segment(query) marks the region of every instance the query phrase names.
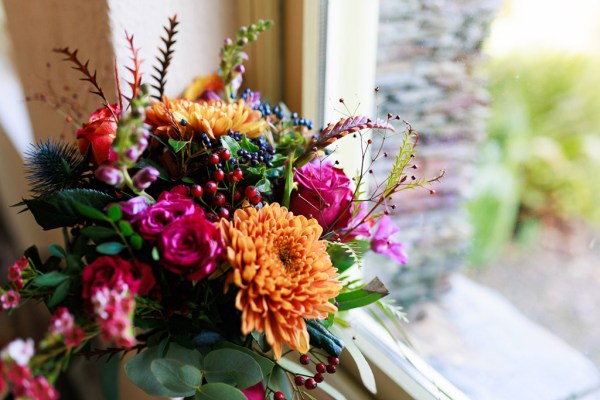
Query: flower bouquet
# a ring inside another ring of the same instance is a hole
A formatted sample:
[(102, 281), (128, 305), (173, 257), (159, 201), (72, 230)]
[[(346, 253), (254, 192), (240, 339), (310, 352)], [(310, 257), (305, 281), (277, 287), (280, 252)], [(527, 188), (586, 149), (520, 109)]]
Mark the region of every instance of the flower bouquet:
[[(30, 299), (44, 303), (53, 315), (46, 336), (36, 346), (31, 339), (11, 341), (0, 353), (0, 397), (10, 392), (18, 399), (58, 399), (53, 384), (75, 355), (109, 357), (135, 353), (125, 366), (128, 378), (150, 395), (202, 399), (312, 399), (310, 392), (336, 370), (344, 343), (339, 337), (345, 310), (376, 304), (391, 315), (396, 311), (390, 303), (381, 300), (388, 292), (378, 279), (365, 283), (353, 273), (368, 249), (388, 256), (400, 263), (407, 261), (403, 245), (391, 236), (398, 231), (389, 218), (392, 196), (401, 190), (427, 186), (430, 182), (410, 175), (417, 134), (406, 124), (404, 141), (385, 181), (367, 185), (372, 164), (387, 157), (370, 137), (395, 134), (391, 115), (385, 120), (348, 115), (314, 133), (312, 123), (287, 110), (284, 105), (270, 105), (249, 88), (238, 95), (244, 73), (244, 47), (272, 24), (266, 20), (240, 29), (234, 39), (225, 39), (218, 72), (194, 81), (179, 99), (164, 96), (167, 72), (173, 53), (177, 24), (175, 16), (169, 20), (151, 87), (143, 79), (133, 37), (126, 37), (132, 53), (130, 96), (124, 95), (119, 86), (116, 102), (111, 102), (97, 82), (96, 73), (69, 48), (55, 49), (88, 81), (103, 103), (75, 133), (74, 140), (41, 142), (31, 148), (25, 160), (33, 195), (21, 203), (43, 229), (63, 229), (64, 245), (52, 244), (44, 260), (34, 245), (8, 269), (8, 285), (0, 290), (1, 308), (11, 310)], [(347, 176), (335, 158), (335, 142), (340, 139), (352, 140), (362, 151), (363, 165), (356, 176)]]

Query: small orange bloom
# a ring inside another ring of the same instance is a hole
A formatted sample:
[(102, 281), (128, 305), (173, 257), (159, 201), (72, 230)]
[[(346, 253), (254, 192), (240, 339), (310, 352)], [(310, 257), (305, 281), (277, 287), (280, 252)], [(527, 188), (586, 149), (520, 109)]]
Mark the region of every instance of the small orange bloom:
[(319, 239), (322, 229), (315, 219), (308, 219), (303, 216), (295, 216), (285, 208), (274, 202), (258, 211), (251, 207), (236, 210), (233, 221), (222, 220), (221, 225), (227, 248), (227, 258), (233, 268), (226, 279), (226, 291), (231, 283), (239, 288), (236, 299), (236, 307), (242, 311), (242, 334), (248, 334), (254, 330), (264, 332), (276, 358), (280, 360), (282, 353), (282, 342), (301, 353), (309, 351), (309, 336), (304, 319), (326, 318), (329, 313), (335, 313), (338, 309), (329, 301), (338, 295), (342, 285), (337, 279), (338, 275), (326, 251), (326, 241)]
[(224, 83), (222, 78), (215, 71), (214, 73), (196, 78), (189, 86), (187, 86), (183, 94), (183, 98), (187, 100), (196, 100), (207, 90), (218, 93), (224, 89)]
[(250, 138), (256, 138), (263, 133), (267, 125), (260, 111), (252, 109), (241, 99), (234, 103), (228, 103), (221, 101), (195, 102), (182, 99), (169, 99), (165, 97), (162, 102), (154, 103), (146, 112), (147, 122), (156, 128), (155, 133), (164, 138), (172, 138), (178, 140), (190, 140), (197, 137), (202, 133), (206, 133), (212, 140), (227, 134), (230, 129), (246, 135)]

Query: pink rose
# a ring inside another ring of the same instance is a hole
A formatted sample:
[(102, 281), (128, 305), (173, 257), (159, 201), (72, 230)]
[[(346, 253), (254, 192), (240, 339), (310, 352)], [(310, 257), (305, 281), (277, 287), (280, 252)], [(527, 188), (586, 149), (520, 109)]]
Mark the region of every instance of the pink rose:
[(204, 215), (203, 210), (190, 198), (178, 192), (163, 192), (159, 197), (157, 203), (147, 208), (134, 217), (133, 221), (138, 230), (139, 234), (147, 241), (154, 242), (169, 224), (178, 219), (188, 215)]
[(200, 215), (196, 214), (187, 216), (179, 219), (167, 226), (161, 235), (158, 244), (163, 265), (170, 271), (177, 274), (185, 275), (187, 279), (195, 281), (202, 279), (214, 271), (224, 251), (224, 246), (220, 230), (217, 226)]
[(82, 297), (85, 299), (90, 299), (96, 288), (110, 287), (111, 288), (121, 282), (126, 284), (131, 292), (135, 294), (145, 295), (151, 290), (155, 283), (155, 279), (149, 266), (136, 260), (132, 263), (117, 256), (103, 256), (97, 258), (83, 269), (82, 276)]
[(350, 180), (341, 169), (335, 167), (329, 163), (309, 163), (299, 169), (295, 172), (294, 179), (299, 189), (292, 192), (290, 204), (290, 211), (297, 215), (302, 215), (308, 218), (315, 218), (325, 231), (342, 229), (348, 227), (352, 214), (353, 191), (350, 187)]
[[(102, 107), (93, 113), (83, 127), (76, 132), (76, 136), (81, 153), (85, 154), (89, 146), (91, 146), (92, 161), (97, 165), (107, 161), (116, 161), (117, 156), (112, 149), (112, 143), (116, 137), (117, 129), (117, 122), (111, 112), (106, 107)], [(111, 104), (110, 106), (116, 116), (119, 116), (120, 110), (117, 104)]]

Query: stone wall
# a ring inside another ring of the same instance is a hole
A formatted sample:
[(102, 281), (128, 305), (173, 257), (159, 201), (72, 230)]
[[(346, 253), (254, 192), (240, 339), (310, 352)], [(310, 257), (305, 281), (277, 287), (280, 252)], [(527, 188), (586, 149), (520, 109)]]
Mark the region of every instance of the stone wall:
[[(419, 169), (415, 175), (434, 178), (442, 168), (447, 172), (442, 181), (434, 186), (437, 194), (432, 196), (425, 190), (402, 193), (398, 199), (394, 218), (402, 229), (401, 238), (408, 244), (410, 260), (408, 265), (401, 268), (377, 259), (377, 274), (385, 277), (396, 298), (405, 304), (434, 295), (447, 287), (448, 272), (464, 266), (471, 232), (464, 201), (468, 197), (479, 147), (484, 135), (489, 98), (484, 81), (476, 71), (483, 58), (480, 46), (488, 33), (490, 23), (500, 5), (500, 0), (380, 0), (380, 17), (377, 68), (377, 83), (379, 87), (379, 115), (396, 114), (409, 121), (420, 136), (417, 158)], [(383, 143), (389, 154), (395, 154), (401, 140), (399, 136)], [(384, 175), (384, 169), (375, 172)]]

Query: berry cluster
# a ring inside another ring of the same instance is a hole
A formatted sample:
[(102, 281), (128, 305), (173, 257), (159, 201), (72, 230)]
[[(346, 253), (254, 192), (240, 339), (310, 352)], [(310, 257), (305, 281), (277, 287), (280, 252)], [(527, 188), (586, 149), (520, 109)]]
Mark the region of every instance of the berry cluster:
[[(315, 363), (315, 367), (316, 373), (311, 377), (306, 378), (306, 377), (298, 374), (295, 378), (295, 384), (298, 386), (304, 386), (306, 389), (311, 390), (316, 388), (318, 383), (324, 382), (325, 378), (325, 373), (331, 374), (335, 373), (340, 361), (338, 357), (333, 356), (329, 356), (327, 360), (328, 364), (321, 362)], [(306, 365), (310, 364), (311, 360), (307, 354), (303, 354), (305, 355), (301, 355), (299, 360), (301, 364)]]
[(273, 167), (271, 160), (275, 154), (275, 150), (263, 139), (254, 139), (250, 141), (258, 147), (258, 151), (254, 152), (242, 149), (237, 152), (239, 164), (254, 166), (258, 165), (259, 163), (263, 163), (269, 168)]

